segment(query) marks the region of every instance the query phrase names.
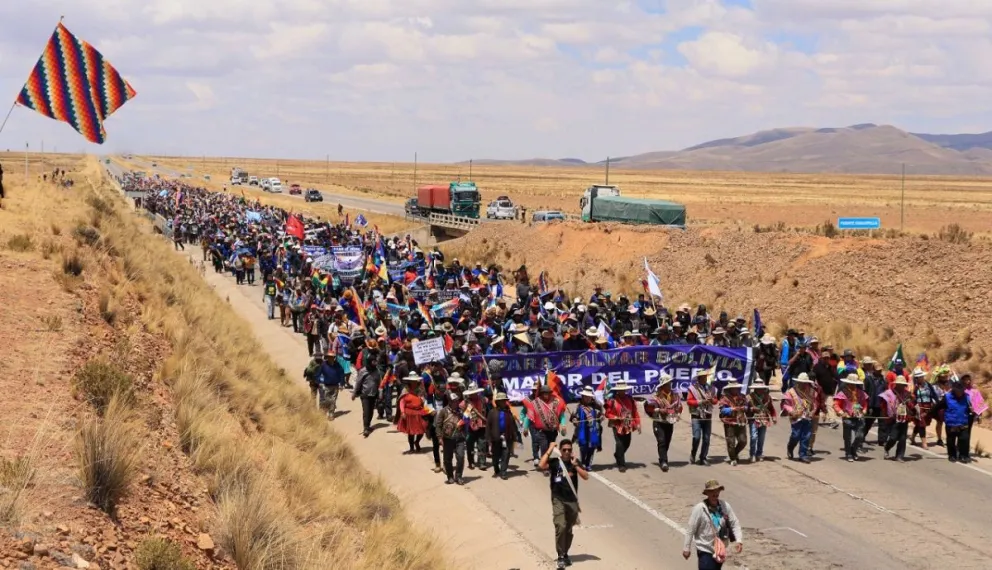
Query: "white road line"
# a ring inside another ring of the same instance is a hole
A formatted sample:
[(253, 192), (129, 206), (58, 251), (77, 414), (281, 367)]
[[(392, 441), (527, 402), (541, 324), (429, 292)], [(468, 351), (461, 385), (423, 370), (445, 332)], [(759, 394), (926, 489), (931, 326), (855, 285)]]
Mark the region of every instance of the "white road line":
[(632, 503), (677, 532), (684, 535), (686, 531), (684, 527), (653, 508), (611, 481), (596, 473), (589, 473), (589, 475)]
[[(986, 475), (992, 478), (992, 472), (974, 466), (969, 463), (959, 463), (955, 462), (954, 464)], [(934, 457), (946, 459), (947, 456), (939, 454), (915, 445), (911, 445), (908, 447), (912, 447), (917, 450), (930, 455)]]
[(573, 528), (586, 530), (607, 529), (615, 527), (611, 524), (602, 524), (598, 525), (577, 525)]
[(805, 538), (809, 538), (807, 535), (791, 527), (771, 527), (773, 528), (759, 529), (759, 532), (765, 532), (779, 530), (785, 530), (790, 531)]

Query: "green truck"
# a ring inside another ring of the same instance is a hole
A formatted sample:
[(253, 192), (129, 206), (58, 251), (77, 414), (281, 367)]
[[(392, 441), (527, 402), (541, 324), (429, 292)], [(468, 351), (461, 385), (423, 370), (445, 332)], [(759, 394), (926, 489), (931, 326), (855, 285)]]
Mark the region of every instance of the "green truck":
[(682, 204), (662, 200), (622, 197), (618, 186), (604, 185), (593, 185), (586, 189), (580, 201), (582, 222), (609, 221), (636, 224), (649, 224), (680, 227), (686, 227), (686, 207)]
[(479, 219), (481, 198), (475, 182), (452, 182), (448, 185), (426, 185), (418, 188), (417, 205), (417, 210), (420, 216), (428, 216), (432, 213), (446, 214)]

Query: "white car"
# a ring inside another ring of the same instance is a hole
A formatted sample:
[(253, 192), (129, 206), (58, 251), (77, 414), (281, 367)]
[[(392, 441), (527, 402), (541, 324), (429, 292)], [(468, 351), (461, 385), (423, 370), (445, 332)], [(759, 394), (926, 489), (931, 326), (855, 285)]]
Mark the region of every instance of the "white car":
[(259, 185), (259, 181), (257, 177), (258, 176), (249, 176), (248, 183), (248, 185), (258, 186)]
[(282, 193), (282, 187), (280, 179), (276, 178), (269, 178), (269, 191), (273, 193)]
[(269, 192), (271, 187), (270, 184), (271, 184), (271, 180), (267, 178), (263, 178), (260, 182), (261, 189), (266, 192)]
[(236, 176), (232, 176), (230, 180), (230, 184), (233, 185), (241, 185), (241, 180), (240, 178)]
[(516, 209), (510, 200), (498, 200), (500, 199), (490, 202), (486, 211), (486, 217), (490, 219), (514, 219), (516, 215)]

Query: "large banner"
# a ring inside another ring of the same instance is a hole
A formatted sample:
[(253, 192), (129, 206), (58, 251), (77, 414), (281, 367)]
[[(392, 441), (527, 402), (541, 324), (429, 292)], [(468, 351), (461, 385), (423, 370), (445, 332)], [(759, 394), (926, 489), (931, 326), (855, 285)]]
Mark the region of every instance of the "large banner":
[[(510, 401), (521, 401), (543, 382), (549, 369), (560, 376), (568, 401), (577, 400), (579, 391), (587, 385), (598, 391), (605, 380), (609, 386), (621, 379), (633, 387), (631, 394), (635, 396), (650, 396), (657, 387), (661, 373), (666, 372), (673, 377), (673, 389), (685, 394), (695, 371), (716, 367), (714, 385), (721, 389), (728, 381), (735, 380), (745, 385), (745, 392), (752, 375), (753, 356), (751, 348), (724, 348), (696, 345), (672, 345), (668, 346), (639, 346), (600, 351), (582, 351), (486, 356), (486, 362), (500, 361), (503, 365), (501, 375)], [(483, 357), (472, 357), (474, 370), (481, 370)]]
[(425, 273), (425, 265), (423, 260), (411, 261), (404, 260), (400, 261), (392, 261), (387, 263), (387, 270), (390, 280), (396, 282), (403, 282), (406, 270), (410, 267), (414, 267), (418, 275), (422, 277)]
[(355, 246), (349, 246), (347, 247), (331, 247), (330, 250), (333, 265), (332, 270), (344, 285), (351, 285), (354, 281), (358, 279), (363, 269), (365, 258), (363, 248)]
[[(458, 298), (461, 294), (460, 290), (455, 289), (450, 290), (438, 290), (438, 299), (442, 302)], [(409, 292), (412, 297), (422, 302), (426, 301), (429, 295), (429, 290), (425, 289), (410, 289)]]

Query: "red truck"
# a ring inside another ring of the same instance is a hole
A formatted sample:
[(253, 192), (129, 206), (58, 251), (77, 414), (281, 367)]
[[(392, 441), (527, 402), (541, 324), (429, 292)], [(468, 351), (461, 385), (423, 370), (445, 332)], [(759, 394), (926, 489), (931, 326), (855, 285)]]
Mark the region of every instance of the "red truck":
[(419, 187), (417, 191), (417, 208), (419, 215), (427, 217), (430, 213), (451, 214), (458, 216), (479, 218), (480, 194), (474, 182), (453, 182), (446, 185), (427, 185)]
[(419, 212), (425, 215), (431, 211), (440, 212), (450, 212), (451, 208), (449, 185), (426, 185), (418, 188), (418, 197), (417, 204)]

